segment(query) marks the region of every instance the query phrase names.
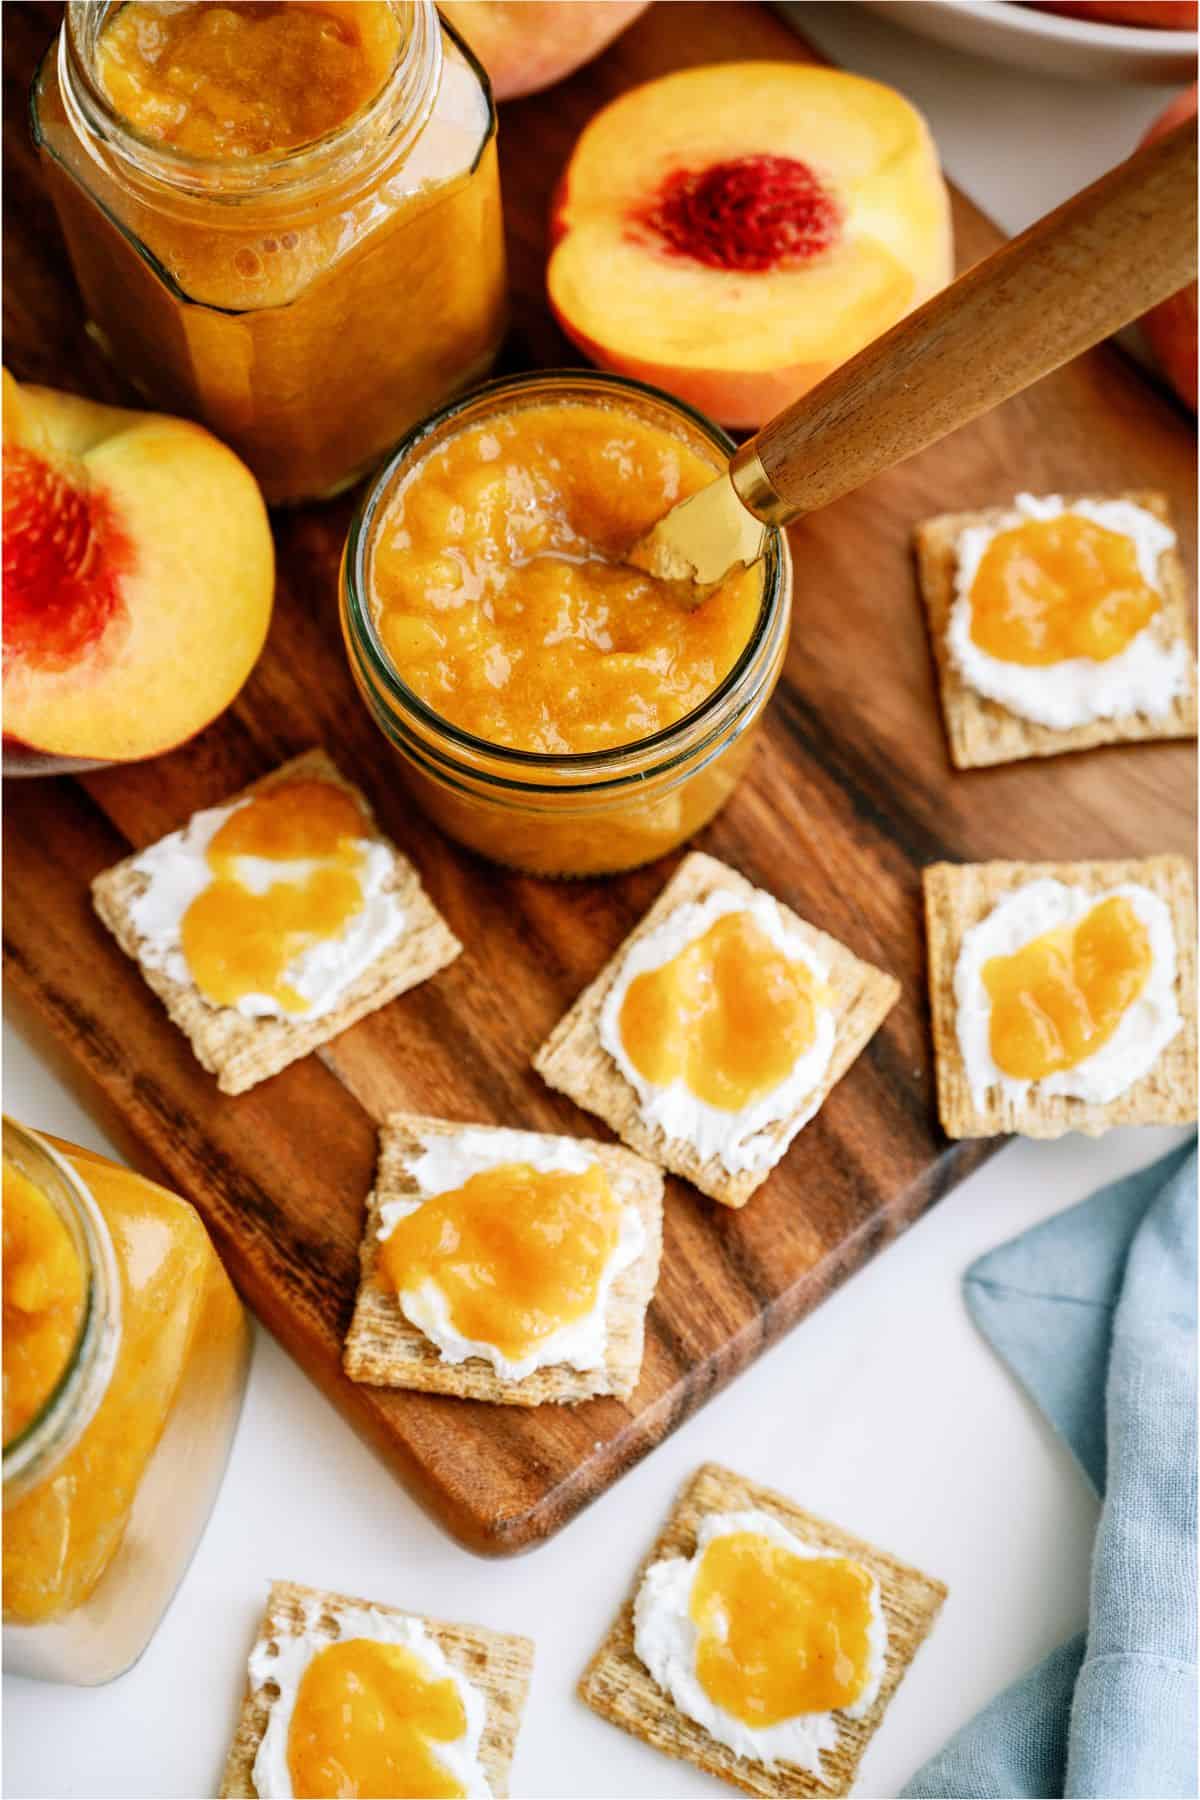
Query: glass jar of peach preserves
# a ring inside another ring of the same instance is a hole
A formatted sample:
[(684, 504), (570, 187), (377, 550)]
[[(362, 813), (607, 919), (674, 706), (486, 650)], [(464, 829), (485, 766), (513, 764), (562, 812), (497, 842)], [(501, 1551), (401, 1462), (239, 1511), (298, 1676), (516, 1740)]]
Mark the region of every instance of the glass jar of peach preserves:
[[(548, 877), (589, 876), (629, 869), (668, 853), (700, 830), (729, 798), (748, 765), (760, 720), (783, 666), (790, 626), (792, 571), (787, 539), (776, 530), (759, 569), (733, 576), (704, 608), (712, 625), (700, 645), (675, 631), (671, 602), (643, 586), (622, 584), (621, 553), (681, 493), (722, 472), (735, 445), (719, 427), (659, 390), (623, 377), (564, 369), (500, 380), (452, 404), (408, 436), (368, 490), (348, 534), (341, 574), (342, 629), (353, 677), (373, 719), (398, 754), (399, 769), (418, 804), (448, 835), (495, 861)], [(473, 704), (455, 720), (427, 685), (422, 694), (404, 654), (417, 640), (434, 640), (423, 669), (438, 671), (461, 619), (457, 648)], [(393, 620), (379, 605), (390, 538), (393, 578), (423, 582), (434, 549), (428, 616), (414, 620), (401, 603)], [(569, 478), (583, 537), (566, 518), (546, 519), (546, 494)], [(442, 482), (403, 518), (397, 509), (416, 479), (441, 461)], [(508, 575), (539, 565), (547, 579), (537, 595), (505, 589)], [(463, 475), (445, 456), (475, 438), (484, 461)], [(508, 688), (515, 698), (504, 722), (490, 701)], [(492, 628), (502, 612), (513, 637), (501, 644)], [(586, 531), (594, 523), (609, 542), (605, 550)], [(617, 653), (589, 664), (592, 647)], [(523, 730), (534, 709), (539, 717), (533, 737)], [(564, 644), (581, 654), (562, 663)], [(529, 438), (543, 419), (549, 435)], [(653, 621), (639, 632), (641, 607)]]
[(152, 405), (201, 420), (245, 458), (272, 504), (331, 495), (366, 471), (416, 420), (487, 373), (505, 327), (505, 273), (494, 110), (484, 71), (427, 0), (286, 0), (279, 4), (214, 5), (192, 0), (161, 8), (114, 0), (71, 0), (59, 39), (42, 63), (31, 97), (33, 130), (93, 334)]
[(43, 1679), (91, 1686), (109, 1681), (131, 1666), (149, 1641), (189, 1563), (219, 1488), (238, 1415), (246, 1376), (249, 1337), (244, 1313), (200, 1220), (187, 1202), (94, 1153), (52, 1143), (4, 1119), (4, 1268), (3, 1645), (5, 1669)]

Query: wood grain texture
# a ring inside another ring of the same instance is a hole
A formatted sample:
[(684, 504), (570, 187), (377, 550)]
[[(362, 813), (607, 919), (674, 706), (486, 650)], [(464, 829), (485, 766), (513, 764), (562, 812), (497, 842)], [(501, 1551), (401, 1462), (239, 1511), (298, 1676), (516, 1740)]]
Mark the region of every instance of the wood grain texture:
[[(920, 902), (920, 867), (932, 861), (1141, 855), (1190, 848), (1193, 754), (1186, 744), (1136, 745), (958, 776), (949, 767), (908, 542), (917, 519), (1008, 499), (1018, 485), (1041, 491), (1163, 490), (1190, 534), (1194, 468), (1190, 422), (1115, 352), (1099, 350), (793, 531), (797, 581), (794, 638), (757, 758), (742, 790), (698, 842), (903, 983), (900, 1004), (752, 1204), (735, 1214), (668, 1182), (662, 1276), (648, 1319), (643, 1379), (632, 1401), (527, 1411), (354, 1386), (340, 1371), (341, 1340), (353, 1307), (364, 1199), (372, 1180), (377, 1122), (391, 1109), (595, 1136), (595, 1123), (539, 1082), (528, 1059), (664, 885), (678, 858), (617, 879), (558, 885), (498, 870), (452, 847), (410, 807), (346, 674), (335, 612), (336, 566), (353, 499), (279, 516), (277, 610), (266, 655), (231, 711), (185, 748), (144, 764), (73, 780), (8, 783), (5, 873), (7, 983), (29, 1026), (76, 1077), (124, 1146), (197, 1203), (250, 1306), (417, 1496), (468, 1546), (497, 1554), (529, 1547), (559, 1528), (981, 1159), (981, 1145), (948, 1145), (936, 1123)], [(317, 742), (366, 793), (466, 949), (453, 967), (251, 1093), (224, 1098), (89, 908), (88, 882), (102, 869)], [(804, 52), (771, 12), (749, 5), (655, 6), (597, 62), (553, 91), (502, 108), (501, 145), (515, 314), (506, 367), (575, 361), (546, 309), (542, 290), (548, 198), (574, 137), (596, 106), (634, 82), (687, 63)], [(128, 399), (91, 345), (24, 129), (24, 88), (56, 22), (51, 6), (5, 5), (5, 355), (16, 376)], [(971, 264), (1000, 240), (969, 202), (955, 198), (960, 261)]]

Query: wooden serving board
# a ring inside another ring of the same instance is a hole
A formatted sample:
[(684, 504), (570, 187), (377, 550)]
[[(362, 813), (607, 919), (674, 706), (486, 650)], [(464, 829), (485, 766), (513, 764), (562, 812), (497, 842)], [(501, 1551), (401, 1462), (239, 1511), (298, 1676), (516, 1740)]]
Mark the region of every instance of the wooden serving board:
[[(346, 674), (335, 609), (336, 570), (352, 500), (280, 515), (278, 603), (268, 649), (242, 696), (219, 722), (175, 754), (82, 779), (8, 783), (4, 916), (8, 985), (25, 1024), (88, 1092), (132, 1156), (195, 1200), (249, 1305), (411, 1489), (460, 1541), (481, 1552), (516, 1552), (553, 1533), (982, 1159), (988, 1146), (947, 1144), (936, 1125), (919, 898), (920, 867), (933, 859), (1096, 857), (1189, 848), (1194, 760), (1190, 745), (1133, 746), (958, 776), (949, 768), (908, 545), (912, 523), (933, 512), (992, 504), (1015, 491), (1165, 489), (1192, 555), (1194, 468), (1191, 422), (1116, 352), (1104, 348), (797, 530), (794, 640), (752, 774), (700, 843), (903, 982), (903, 997), (888, 1022), (748, 1209), (734, 1215), (669, 1182), (662, 1278), (649, 1315), (644, 1375), (633, 1402), (523, 1411), (352, 1386), (339, 1370), (378, 1121), (391, 1108), (589, 1135), (603, 1128), (540, 1084), (529, 1056), (664, 885), (677, 858), (617, 879), (560, 885), (499, 871), (448, 843), (411, 806)], [(321, 742), (365, 789), (467, 948), (452, 968), (245, 1097), (224, 1099), (88, 906), (89, 878), (302, 749)], [(548, 199), (575, 135), (596, 107), (630, 85), (680, 65), (749, 56), (802, 57), (807, 53), (775, 15), (754, 5), (657, 5), (598, 62), (552, 92), (504, 108), (500, 135), (515, 313), (508, 367), (576, 361), (547, 313), (542, 289)], [(24, 130), (24, 91), (57, 19), (51, 6), (5, 5), (5, 355), (15, 375), (116, 399), (126, 396), (84, 336), (82, 314)], [(987, 254), (1001, 235), (960, 195), (954, 209), (961, 262)]]

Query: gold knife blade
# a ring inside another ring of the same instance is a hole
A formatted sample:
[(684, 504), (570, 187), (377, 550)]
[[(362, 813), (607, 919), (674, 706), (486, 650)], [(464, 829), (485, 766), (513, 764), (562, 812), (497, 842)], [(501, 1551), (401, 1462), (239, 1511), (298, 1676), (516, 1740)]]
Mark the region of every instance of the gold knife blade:
[(633, 546), (623, 559), (667, 586), (680, 604), (691, 610), (701, 604), (736, 567), (750, 568), (765, 555), (774, 523), (780, 522), (785, 506), (771, 484), (756, 453), (737, 452), (724, 474), (674, 507)]

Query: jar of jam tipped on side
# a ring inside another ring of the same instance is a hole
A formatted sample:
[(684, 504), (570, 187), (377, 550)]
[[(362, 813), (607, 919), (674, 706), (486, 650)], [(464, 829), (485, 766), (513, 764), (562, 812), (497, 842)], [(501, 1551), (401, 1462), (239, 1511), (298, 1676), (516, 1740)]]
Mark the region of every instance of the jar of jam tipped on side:
[(3, 1651), (6, 1670), (52, 1681), (95, 1686), (122, 1674), (145, 1649), (185, 1572), (215, 1500), (233, 1437), (245, 1382), (249, 1339), (245, 1315), (198, 1216), (183, 1199), (94, 1153), (52, 1143), (4, 1119), (4, 1244)]

